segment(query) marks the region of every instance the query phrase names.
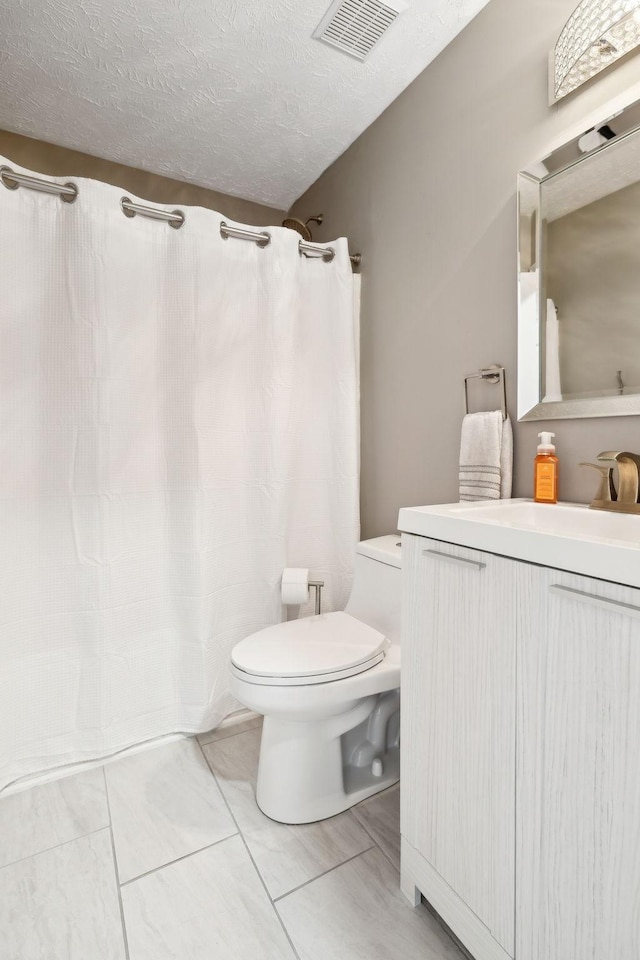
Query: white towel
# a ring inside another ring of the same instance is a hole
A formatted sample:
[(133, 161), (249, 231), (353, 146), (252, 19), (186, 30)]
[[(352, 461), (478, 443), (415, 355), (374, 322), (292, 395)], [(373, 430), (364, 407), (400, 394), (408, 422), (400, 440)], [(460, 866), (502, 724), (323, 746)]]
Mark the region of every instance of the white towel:
[(512, 426), (509, 417), (504, 422), (500, 410), (466, 415), (463, 420), (461, 437), (459, 479), (459, 489), (460, 501), (468, 501), (502, 499), (510, 499), (512, 484), (513, 442)]

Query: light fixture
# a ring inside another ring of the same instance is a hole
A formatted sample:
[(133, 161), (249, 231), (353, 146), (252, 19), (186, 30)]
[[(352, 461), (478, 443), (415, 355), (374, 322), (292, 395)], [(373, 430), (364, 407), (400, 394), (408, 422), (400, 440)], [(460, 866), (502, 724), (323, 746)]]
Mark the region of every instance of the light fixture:
[(640, 45), (640, 0), (581, 0), (562, 30), (551, 56), (550, 87), (551, 104), (562, 98)]

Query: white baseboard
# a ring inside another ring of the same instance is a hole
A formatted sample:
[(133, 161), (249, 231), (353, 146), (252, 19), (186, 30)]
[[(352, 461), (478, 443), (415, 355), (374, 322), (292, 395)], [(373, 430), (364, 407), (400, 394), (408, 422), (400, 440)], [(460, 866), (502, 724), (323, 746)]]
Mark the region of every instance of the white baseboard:
[(251, 719), (258, 719), (261, 715), (253, 711), (246, 708), (243, 708), (229, 715), (224, 719), (220, 723), (215, 729), (218, 730), (228, 728), (240, 723), (243, 723)]

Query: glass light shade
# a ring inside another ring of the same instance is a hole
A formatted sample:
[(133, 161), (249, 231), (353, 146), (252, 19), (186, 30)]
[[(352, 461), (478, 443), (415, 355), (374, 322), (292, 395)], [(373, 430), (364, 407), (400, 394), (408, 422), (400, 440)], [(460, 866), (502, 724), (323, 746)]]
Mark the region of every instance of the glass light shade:
[(553, 52), (552, 88), (553, 100), (559, 100), (640, 45), (640, 0), (581, 0), (562, 30)]

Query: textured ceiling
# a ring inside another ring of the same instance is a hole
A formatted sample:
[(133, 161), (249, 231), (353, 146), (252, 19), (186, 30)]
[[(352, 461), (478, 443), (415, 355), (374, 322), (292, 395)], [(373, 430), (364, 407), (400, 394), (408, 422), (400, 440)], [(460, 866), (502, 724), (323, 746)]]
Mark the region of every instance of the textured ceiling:
[(409, 0), (408, 7), (363, 64), (310, 37), (330, 3), (324, 0), (3, 0), (0, 13), (0, 128), (285, 209), (359, 136), (489, 0)]

